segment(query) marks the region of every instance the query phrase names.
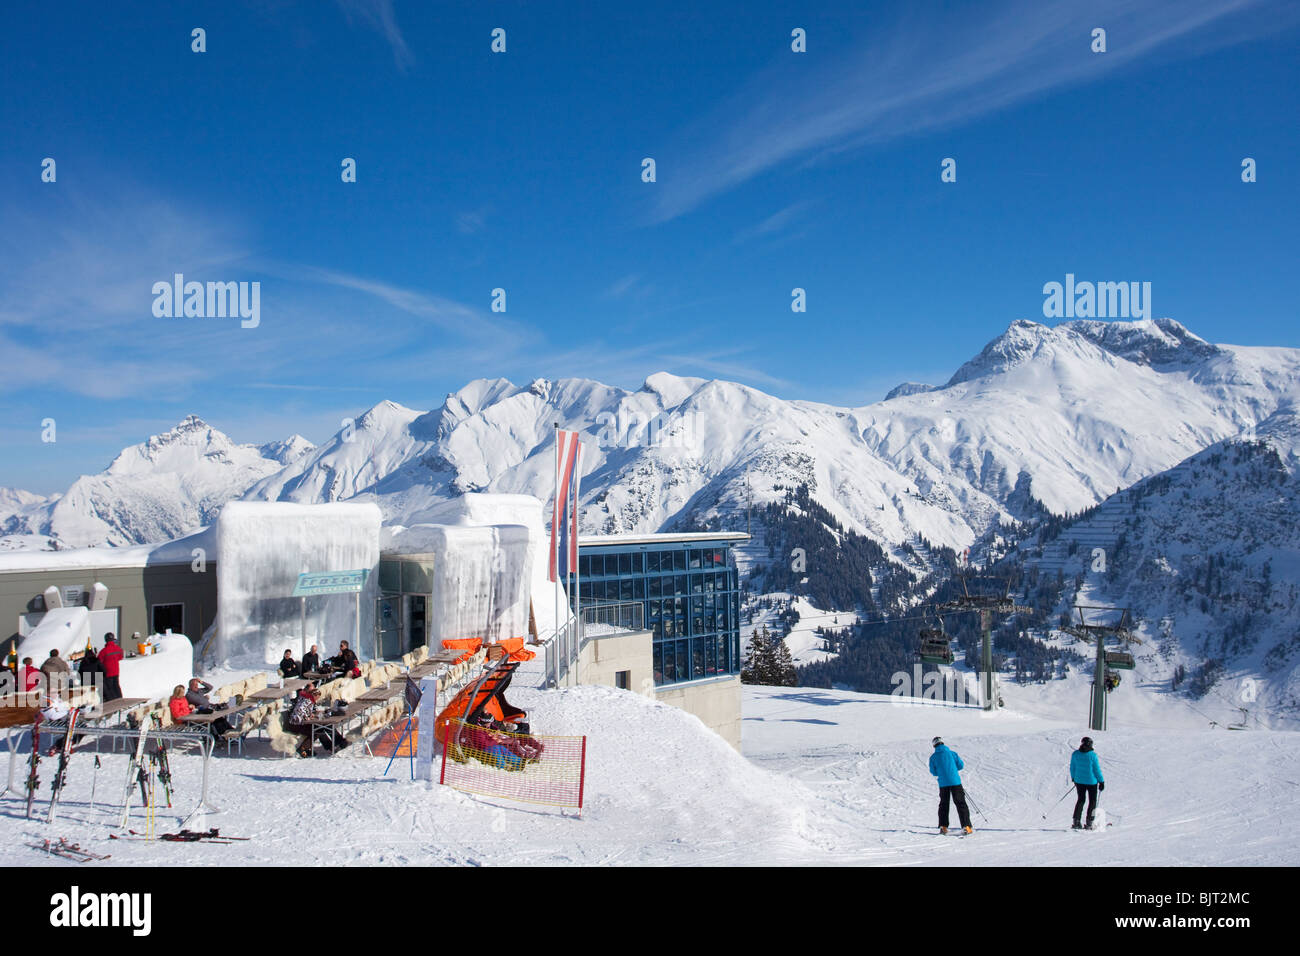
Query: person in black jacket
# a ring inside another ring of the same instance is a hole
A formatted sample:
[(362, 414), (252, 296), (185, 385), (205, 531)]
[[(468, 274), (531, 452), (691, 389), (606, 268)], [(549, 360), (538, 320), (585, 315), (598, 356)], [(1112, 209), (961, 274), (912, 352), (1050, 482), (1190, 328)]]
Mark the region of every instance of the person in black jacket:
[(330, 667), (342, 673), (336, 676), (353, 676), (352, 672), (359, 669), (359, 663), (356, 655), (350, 648), (347, 641), (341, 641), (339, 653), (329, 661)]
[(301, 664), (301, 673), (305, 675), (306, 673), (318, 671), (320, 666), (320, 660), (318, 652), (318, 646), (314, 643), (308, 653), (304, 654)]
[(78, 664), (78, 673), (80, 684), (84, 687), (96, 687), (102, 694), (104, 686), (104, 666), (99, 660), (96, 650), (92, 647), (88, 648)]
[(299, 663), (293, 659), (292, 654), (290, 649), (285, 649), (284, 656), (279, 665), (279, 672), (283, 678), (295, 678), (300, 676), (301, 670)]

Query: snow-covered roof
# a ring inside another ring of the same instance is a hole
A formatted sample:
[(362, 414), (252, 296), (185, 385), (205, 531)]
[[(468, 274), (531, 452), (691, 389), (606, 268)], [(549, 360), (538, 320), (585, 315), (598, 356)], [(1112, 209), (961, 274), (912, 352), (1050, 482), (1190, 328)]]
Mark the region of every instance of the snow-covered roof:
[(97, 547), (50, 551), (22, 551), (0, 552), (0, 572), (42, 571), (117, 568), (140, 568), (159, 565), (190, 564), (194, 559), (193, 549), (203, 549), (209, 561), (215, 560), (215, 537), (213, 528), (209, 527), (175, 540), (158, 543), (123, 547)]
[(642, 534), (632, 533), (608, 535), (579, 536), (579, 546), (607, 546), (653, 544), (696, 543), (725, 541), (730, 542), (744, 542), (749, 540), (750, 536), (742, 532), (696, 532), (692, 533), (660, 533)]

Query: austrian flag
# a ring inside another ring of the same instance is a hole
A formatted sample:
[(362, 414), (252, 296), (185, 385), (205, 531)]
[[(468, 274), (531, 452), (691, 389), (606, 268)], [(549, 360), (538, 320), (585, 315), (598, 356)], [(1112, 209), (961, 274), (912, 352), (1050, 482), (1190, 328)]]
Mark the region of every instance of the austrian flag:
[(549, 581), (563, 580), (576, 571), (578, 552), (578, 506), (580, 475), (581, 444), (577, 432), (556, 430), (557, 449), (556, 462), (556, 493), (553, 506), (549, 574)]

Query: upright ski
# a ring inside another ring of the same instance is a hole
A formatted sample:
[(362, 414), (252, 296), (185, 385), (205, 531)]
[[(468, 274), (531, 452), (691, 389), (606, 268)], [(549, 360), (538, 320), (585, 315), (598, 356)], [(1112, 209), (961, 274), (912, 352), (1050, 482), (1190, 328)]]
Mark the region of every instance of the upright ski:
[(38, 711), (35, 716), (32, 730), (31, 745), (31, 752), (27, 782), (27, 793), (26, 818), (31, 819), (35, 793), (39, 786), (38, 767), (40, 756), (40, 727), (42, 720), (42, 714)]
[(120, 828), (126, 829), (129, 817), (131, 791), (141, 768), (148, 729), (148, 723), (141, 720), (140, 732), (134, 754), (127, 768), (122, 804), (122, 814), (120, 822)]
[(58, 768), (55, 776), (51, 782), (52, 793), (47, 818), (48, 823), (53, 821), (66, 779), (67, 768), (74, 745), (74, 733), (81, 708), (71, 708), (67, 720), (67, 730), (60, 755)]
[[(172, 808), (171, 789), (171, 777), (169, 763), (168, 749), (161, 739), (158, 739), (155, 757), (157, 764), (157, 778), (162, 785), (168, 808)], [(155, 728), (161, 730), (162, 723), (159, 715), (153, 713), (152, 717)]]

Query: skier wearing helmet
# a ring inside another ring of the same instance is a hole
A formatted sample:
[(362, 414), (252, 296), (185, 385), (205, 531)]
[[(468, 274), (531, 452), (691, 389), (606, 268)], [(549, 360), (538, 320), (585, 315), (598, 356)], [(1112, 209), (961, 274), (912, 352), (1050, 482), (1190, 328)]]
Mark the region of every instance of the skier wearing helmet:
[(933, 752), (929, 760), (929, 769), (931, 774), (937, 777), (940, 786), (939, 827), (941, 834), (947, 834), (949, 823), (949, 804), (950, 798), (956, 805), (963, 832), (969, 834), (973, 832), (964, 792), (958, 772), (964, 768), (964, 763), (956, 752), (949, 749), (937, 735), (932, 741)]
[(1104, 790), (1104, 781), (1098, 756), (1094, 750), (1092, 738), (1084, 736), (1079, 747), (1072, 753), (1070, 761), (1070, 777), (1076, 788), (1077, 800), (1074, 808), (1072, 829), (1084, 829), (1080, 821), (1082, 810), (1086, 796), (1088, 802), (1086, 828), (1093, 829), (1094, 819), (1098, 792)]

